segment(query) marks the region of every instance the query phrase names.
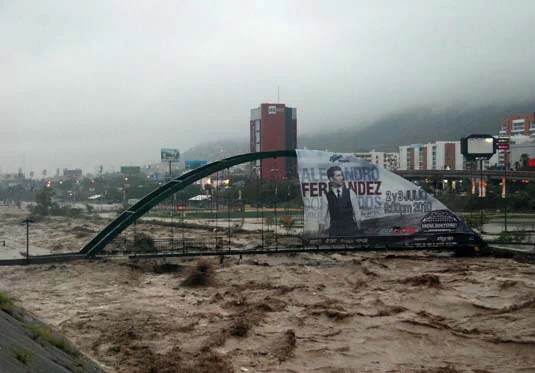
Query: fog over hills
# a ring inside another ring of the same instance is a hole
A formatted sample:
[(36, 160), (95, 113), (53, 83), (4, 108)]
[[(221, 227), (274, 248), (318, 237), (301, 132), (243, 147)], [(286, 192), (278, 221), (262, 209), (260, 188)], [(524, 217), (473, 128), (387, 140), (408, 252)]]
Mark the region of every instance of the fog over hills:
[(249, 152), (249, 145), (248, 140), (244, 139), (224, 139), (216, 141), (204, 143), (195, 146), (186, 151), (181, 154), (181, 160), (203, 160), (214, 161), (232, 156)]
[(334, 2), (298, 0), (248, 1), (165, 1), (156, 6), (147, 2), (32, 0), (24, 1), (0, 1), (0, 82), (0, 173), (29, 172), (53, 174), (55, 169), (79, 168), (92, 173), (102, 165), (105, 171), (158, 162), (161, 148), (187, 149), (210, 141), (237, 138), (242, 145), (215, 146), (215, 155), (201, 145), (185, 155), (189, 158), (211, 158), (247, 151), (249, 110), (263, 103), (282, 102), (297, 109), (301, 146), (345, 150), (370, 149), (395, 149), (397, 144), (441, 137), (457, 138), (460, 132), (444, 133), (450, 127), (469, 129), (498, 124), (504, 115), (529, 108), (513, 105), (484, 109), (484, 105), (522, 102), (535, 96), (533, 17), (535, 2), (527, 0), (451, 0), (368, 1), (342, 0)]
[[(473, 108), (467, 108), (455, 107), (436, 109), (428, 107), (411, 109), (387, 115), (373, 122), (365, 128), (328, 129), (308, 134), (301, 131), (298, 116), (298, 147), (342, 152), (365, 151), (374, 149), (378, 151), (397, 151), (399, 145), (404, 145), (441, 140), (457, 140), (466, 135), (476, 133), (485, 133), (496, 135), (503, 120), (510, 115), (522, 115), (526, 113), (535, 111), (535, 99), (512, 104), (490, 105)], [(183, 154), (183, 159), (205, 159), (212, 161), (249, 151), (248, 136), (244, 134), (243, 139), (233, 140), (223, 140), (201, 144), (190, 149)], [(247, 134), (249, 124), (245, 123), (243, 131)]]

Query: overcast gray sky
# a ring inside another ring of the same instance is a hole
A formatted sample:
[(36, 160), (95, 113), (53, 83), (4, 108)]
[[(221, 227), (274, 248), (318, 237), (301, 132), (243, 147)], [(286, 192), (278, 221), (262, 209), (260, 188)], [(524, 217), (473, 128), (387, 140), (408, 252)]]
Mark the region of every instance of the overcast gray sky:
[(535, 97), (535, 1), (448, 0), (335, 1), (288, 0), (252, 1), (146, 1), (0, 0), (0, 172), (12, 172), (23, 166), (24, 172), (79, 167), (90, 173), (101, 163), (107, 169), (124, 165), (137, 165), (158, 160), (160, 147), (177, 147), (183, 151), (196, 144), (226, 137), (248, 138), (249, 109), (263, 102), (275, 102), (279, 85), (282, 102), (298, 108), (298, 131), (305, 132), (340, 125), (364, 125), (381, 114), (420, 104), (445, 105), (458, 102), (474, 104)]

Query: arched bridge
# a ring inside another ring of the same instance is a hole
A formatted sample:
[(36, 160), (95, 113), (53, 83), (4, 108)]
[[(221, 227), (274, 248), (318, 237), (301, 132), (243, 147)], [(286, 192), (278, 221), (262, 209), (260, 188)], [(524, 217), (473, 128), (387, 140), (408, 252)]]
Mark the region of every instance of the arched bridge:
[(101, 231), (79, 251), (83, 254), (89, 257), (94, 256), (100, 252), (116, 237), (139, 218), (149, 211), (153, 207), (175, 193), (200, 180), (215, 173), (240, 164), (269, 158), (286, 157), (296, 158), (297, 154), (295, 150), (282, 150), (276, 151), (250, 153), (236, 156), (217, 161), (191, 171), (173, 179), (147, 195), (142, 199), (120, 215)]

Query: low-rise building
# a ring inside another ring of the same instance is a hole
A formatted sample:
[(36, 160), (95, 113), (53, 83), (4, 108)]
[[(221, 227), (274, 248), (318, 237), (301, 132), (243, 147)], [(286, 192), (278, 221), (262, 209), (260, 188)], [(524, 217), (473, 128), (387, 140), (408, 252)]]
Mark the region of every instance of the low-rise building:
[[(505, 165), (507, 154), (507, 161), (509, 165), (509, 169), (513, 168), (516, 161), (520, 161), (519, 160), (520, 155), (516, 156), (516, 150), (513, 154), (511, 153), (512, 149), (518, 149), (519, 147), (523, 147), (530, 143), (530, 136), (522, 135), (515, 135), (509, 137), (510, 145), (510, 150), (497, 150), (495, 155), (490, 160), (490, 165), (495, 166), (502, 169)], [(500, 130), (500, 136), (508, 136), (504, 135)], [(533, 144), (530, 145), (533, 146)]]
[(364, 159), (372, 163), (392, 171), (399, 169), (399, 153), (393, 152), (382, 152), (371, 150), (370, 152), (366, 152), (350, 153), (357, 158)]
[(461, 153), (460, 145), (460, 141), (437, 141), (429, 143), (405, 145), (399, 147), (399, 170), (439, 170), (443, 169), (458, 170), (464, 169), (464, 158)]
[(529, 142), (522, 143), (511, 144), (508, 153), (508, 157), (510, 161), (509, 166), (510, 169), (524, 169), (529, 166), (529, 160), (535, 159), (535, 143)]

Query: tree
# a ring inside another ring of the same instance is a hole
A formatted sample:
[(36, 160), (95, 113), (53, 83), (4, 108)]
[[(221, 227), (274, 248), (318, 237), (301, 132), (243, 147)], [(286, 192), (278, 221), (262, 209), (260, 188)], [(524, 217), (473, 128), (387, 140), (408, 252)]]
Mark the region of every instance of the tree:
[(87, 214), (91, 215), (94, 211), (94, 206), (88, 203), (87, 202), (86, 207)]
[(51, 209), (57, 208), (59, 206), (52, 200), (55, 195), (55, 191), (51, 188), (46, 187), (39, 191), (36, 195), (35, 199), (36, 203), (36, 207), (32, 208), (32, 212), (38, 215), (49, 216)]
[(521, 170), (527, 170), (529, 167), (529, 155), (525, 153), (522, 153), (520, 157), (520, 164)]

